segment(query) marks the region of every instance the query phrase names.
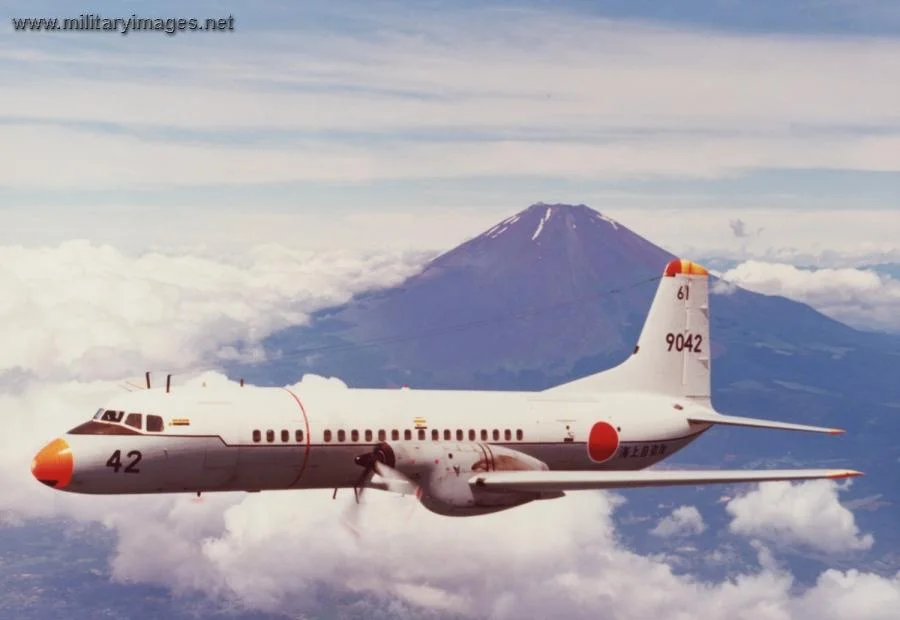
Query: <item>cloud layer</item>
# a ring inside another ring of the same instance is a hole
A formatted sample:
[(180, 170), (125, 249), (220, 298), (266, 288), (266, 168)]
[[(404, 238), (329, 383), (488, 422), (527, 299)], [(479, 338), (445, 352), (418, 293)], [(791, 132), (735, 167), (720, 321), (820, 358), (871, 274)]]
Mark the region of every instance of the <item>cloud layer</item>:
[(729, 282), (759, 293), (783, 296), (807, 303), (828, 316), (862, 329), (900, 331), (900, 282), (887, 275), (883, 275), (867, 269), (802, 269), (788, 264), (747, 261), (725, 272), (722, 277)]
[[(0, 442), (0, 513), (7, 520), (53, 517), (104, 523), (118, 541), (111, 563), (114, 579), (163, 585), (177, 592), (202, 592), (219, 601), (254, 609), (299, 614), (329, 613), (337, 608), (352, 616), (374, 613), (389, 617), (455, 616), (502, 619), (526, 616), (588, 618), (605, 608), (613, 619), (644, 620), (677, 610), (694, 618), (836, 618), (853, 605), (860, 619), (887, 619), (900, 601), (900, 580), (857, 571), (825, 571), (814, 585), (800, 587), (765, 547), (758, 544), (758, 565), (740, 567), (732, 579), (708, 582), (678, 571), (666, 558), (637, 554), (620, 543), (614, 517), (624, 498), (614, 494), (584, 493), (479, 518), (451, 519), (431, 514), (410, 499), (372, 491), (366, 498), (360, 540), (341, 523), (353, 496), (346, 491), (333, 501), (329, 491), (191, 496), (93, 497), (57, 493), (31, 480), (27, 466), (35, 450), (49, 438), (81, 421), (118, 389), (109, 372), (149, 358), (179, 364), (189, 348), (212, 360), (237, 333), (229, 325), (252, 323), (258, 331), (238, 331), (237, 336), (259, 336), (275, 324), (359, 289), (399, 277), (410, 266), (398, 257), (318, 257), (272, 247), (216, 260), (158, 254), (131, 256), (110, 248), (74, 243), (33, 251), (5, 247), (18, 261), (8, 261), (0, 293), (21, 300), (28, 312), (6, 311), (6, 346), (20, 351), (22, 370), (7, 370), (0, 378), (0, 409), (12, 412)], [(756, 539), (767, 524), (787, 522), (779, 531), (795, 538), (829, 529), (835, 549), (866, 549), (872, 538), (856, 529), (852, 514), (838, 504), (836, 490), (822, 486), (803, 486), (779, 495), (779, 510), (758, 508), (778, 486), (754, 491), (729, 503), (733, 532)], [(681, 507), (657, 525), (658, 533), (699, 532), (705, 525), (697, 508)], [(296, 389), (310, 389), (310, 384), (345, 390), (341, 383), (307, 377)], [(223, 376), (208, 372), (187, 381), (224, 382)], [(103, 306), (111, 298), (131, 301)], [(92, 352), (102, 349), (104, 364)], [(300, 283), (286, 283), (297, 272)], [(884, 604), (869, 604), (874, 595)]]
[[(18, 156), (0, 169), (0, 182), (10, 187), (73, 188), (229, 185), (317, 180), (352, 181), (505, 175), (587, 179), (639, 179), (662, 176), (713, 178), (755, 168), (898, 170), (900, 86), (883, 76), (897, 74), (900, 43), (890, 39), (799, 38), (702, 32), (554, 12), (484, 8), (440, 15), (408, 15), (376, 6), (350, 36), (333, 22), (303, 35), (237, 33), (217, 42), (184, 36), (163, 42), (131, 37), (105, 40), (105, 48), (58, 48), (51, 39), (17, 37), (18, 46), (0, 49), (12, 78), (0, 84), (0, 120), (0, 137), (17, 146)], [(303, 11), (286, 18), (303, 23)], [(69, 72), (53, 71), (64, 60)]]
[[(157, 368), (189, 369), (201, 361), (259, 355), (253, 345), (280, 327), (305, 321), (310, 311), (347, 301), (353, 293), (398, 283), (421, 267), (423, 256), (412, 253), (355, 254), (338, 251), (314, 252), (262, 245), (239, 256), (210, 258), (154, 253), (128, 255), (110, 246), (72, 240), (55, 247), (27, 248), (12, 246), (0, 247), (0, 338), (6, 344), (0, 352), (0, 372), (15, 368), (48, 377), (110, 378)], [(236, 351), (230, 344), (239, 341), (247, 343), (246, 351)]]

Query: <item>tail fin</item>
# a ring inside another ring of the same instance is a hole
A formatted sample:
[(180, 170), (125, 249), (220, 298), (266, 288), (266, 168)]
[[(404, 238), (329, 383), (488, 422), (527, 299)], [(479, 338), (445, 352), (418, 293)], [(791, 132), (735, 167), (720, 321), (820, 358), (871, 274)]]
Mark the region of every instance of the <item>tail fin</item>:
[(674, 259), (667, 265), (634, 352), (628, 359), (617, 367), (552, 388), (548, 391), (592, 392), (611, 391), (641, 391), (683, 397), (709, 404), (710, 394), (710, 355), (708, 289), (708, 271), (701, 266), (686, 259)]

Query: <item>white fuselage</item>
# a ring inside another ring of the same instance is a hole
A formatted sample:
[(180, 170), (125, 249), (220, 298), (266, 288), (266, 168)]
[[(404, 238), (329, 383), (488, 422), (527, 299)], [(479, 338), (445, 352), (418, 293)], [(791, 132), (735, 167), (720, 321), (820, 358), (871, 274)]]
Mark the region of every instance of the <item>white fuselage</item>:
[[(74, 459), (71, 479), (63, 490), (84, 493), (157, 493), (352, 487), (362, 472), (354, 457), (372, 450), (381, 440), (391, 443), (430, 442), (462, 446), (477, 443), (509, 447), (542, 461), (552, 470), (642, 469), (682, 449), (708, 427), (688, 424), (685, 414), (699, 407), (683, 398), (635, 393), (619, 393), (554, 396), (546, 393), (439, 391), (329, 388), (291, 390), (286, 388), (230, 387), (154, 390), (129, 393), (104, 409), (143, 414), (145, 420), (140, 431), (119, 423), (93, 421), (64, 435)], [(615, 448), (602, 463), (590, 458), (587, 435), (598, 420), (611, 424), (618, 435)], [(146, 416), (161, 416), (165, 425), (159, 433), (146, 431)]]
[(856, 470), (678, 471), (641, 470), (677, 452), (714, 424), (841, 434), (842, 430), (718, 414), (711, 405), (708, 271), (693, 262), (677, 258), (667, 264), (634, 352), (618, 366), (538, 392), (356, 389), (304, 380), (294, 389), (245, 387), (229, 383), (214, 387), (139, 390), (122, 396), (99, 411), (94, 418), (47, 444), (32, 460), (32, 472), (37, 481), (59, 490), (93, 494), (117, 494), (368, 487), (417, 496), (422, 505), (436, 513), (454, 516), (484, 514), (562, 495), (568, 491), (653, 486), (855, 477)]

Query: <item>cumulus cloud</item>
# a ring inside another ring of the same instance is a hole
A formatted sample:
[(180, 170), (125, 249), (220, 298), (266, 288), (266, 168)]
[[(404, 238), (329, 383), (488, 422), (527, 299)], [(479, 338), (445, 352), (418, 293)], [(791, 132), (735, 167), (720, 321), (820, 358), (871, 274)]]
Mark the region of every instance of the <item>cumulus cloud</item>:
[(900, 332), (900, 282), (886, 275), (879, 274), (872, 270), (848, 268), (836, 269), (802, 269), (792, 265), (757, 261), (748, 261), (725, 272), (722, 277), (732, 283), (755, 292), (785, 296), (808, 304), (827, 315), (851, 325), (865, 329), (883, 329)]
[[(236, 256), (212, 258), (149, 252), (133, 256), (107, 245), (96, 246), (86, 241), (68, 241), (56, 247), (25, 248), (14, 246), (0, 246), (0, 337), (5, 344), (0, 353), (0, 371), (17, 368), (47, 377), (111, 378), (142, 371), (144, 367), (187, 369), (198, 363), (237, 355), (260, 356), (253, 345), (280, 327), (305, 321), (311, 311), (348, 300), (353, 293), (394, 284), (416, 271), (424, 261), (421, 255), (402, 252), (365, 255), (337, 251), (313, 252), (264, 245)], [(241, 340), (248, 350), (237, 353), (230, 344)]]
[(855, 522), (853, 513), (839, 502), (838, 493), (842, 488), (829, 479), (795, 484), (787, 482), (776, 482), (760, 484), (757, 489), (726, 503), (726, 510), (733, 518), (729, 526), (730, 531), (740, 534), (778, 542), (801, 545), (824, 552), (834, 553), (870, 549), (875, 541), (871, 534), (861, 534)]
[[(111, 523), (121, 541), (113, 565), (115, 579), (149, 581), (185, 591), (194, 588), (254, 609), (302, 614), (321, 610), (323, 593), (339, 591), (361, 597), (370, 609), (383, 611), (398, 601), (404, 603), (402, 617), (421, 617), (427, 610), (475, 618), (558, 617), (593, 618), (598, 608), (610, 610), (609, 618), (647, 620), (677, 610), (686, 617), (708, 620), (725, 617), (752, 618), (843, 618), (840, 612), (856, 604), (858, 618), (888, 619), (892, 603), (900, 602), (900, 576), (893, 579), (856, 571), (827, 570), (811, 588), (800, 588), (763, 545), (757, 544), (758, 566), (746, 566), (733, 579), (708, 583), (690, 575), (679, 575), (663, 559), (635, 554), (618, 543), (612, 516), (622, 500), (612, 493), (577, 493), (563, 499), (536, 503), (507, 512), (470, 519), (451, 519), (437, 516), (416, 505), (414, 499), (373, 492), (364, 499), (363, 535), (357, 540), (340, 523), (352, 496), (345, 492), (332, 501), (329, 491), (253, 495), (228, 506), (206, 507), (181, 497), (180, 506), (154, 512), (149, 541), (142, 518), (118, 518)], [(863, 598), (875, 594), (879, 605)], [(156, 550), (166, 540), (167, 551)]]
[(649, 532), (653, 535), (661, 537), (687, 536), (693, 534), (699, 534), (706, 530), (706, 526), (698, 509), (694, 506), (681, 506), (673, 510), (671, 514), (661, 519), (657, 526)]

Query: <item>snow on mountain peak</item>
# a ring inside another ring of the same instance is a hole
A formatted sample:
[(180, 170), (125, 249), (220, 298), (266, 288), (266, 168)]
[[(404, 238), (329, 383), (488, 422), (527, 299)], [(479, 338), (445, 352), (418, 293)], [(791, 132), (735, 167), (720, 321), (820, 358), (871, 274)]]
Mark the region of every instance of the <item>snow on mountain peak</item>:
[(604, 221), (610, 224), (614, 229), (618, 230), (618, 223), (613, 219), (598, 212), (597, 217), (599, 220)]
[(549, 219), (552, 213), (552, 207), (548, 207), (545, 214), (541, 219), (536, 229), (531, 238), (532, 240), (536, 240), (543, 230), (544, 225)]
[[(613, 219), (582, 204), (574, 205), (570, 204), (538, 202), (519, 212), (500, 221), (471, 241), (478, 243), (491, 243), (502, 238), (506, 244), (532, 241), (544, 246), (548, 243), (556, 243), (567, 237), (566, 233), (582, 236), (581, 230), (589, 230), (591, 224), (597, 225), (603, 222), (611, 226), (613, 231), (622, 232), (628, 230)], [(577, 224), (585, 225), (584, 229)], [(549, 242), (548, 235), (552, 237)]]

